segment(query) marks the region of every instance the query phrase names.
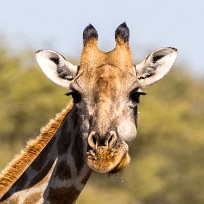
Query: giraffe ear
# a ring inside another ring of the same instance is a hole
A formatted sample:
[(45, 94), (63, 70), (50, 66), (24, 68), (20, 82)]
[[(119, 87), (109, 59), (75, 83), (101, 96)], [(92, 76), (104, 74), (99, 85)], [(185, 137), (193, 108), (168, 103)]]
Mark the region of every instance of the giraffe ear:
[(168, 47), (166, 48), (161, 48), (153, 52), (143, 61), (138, 65), (136, 65), (136, 74), (138, 79), (141, 86), (142, 87), (148, 86), (153, 84), (163, 78), (168, 72), (172, 66), (177, 56), (177, 49), (175, 48)]
[(69, 88), (70, 81), (74, 79), (78, 72), (78, 66), (72, 64), (66, 60), (63, 56), (56, 52), (51, 50), (38, 50), (40, 51), (36, 51), (36, 58), (38, 63), (46, 76), (54, 83), (60, 86), (67, 88)]

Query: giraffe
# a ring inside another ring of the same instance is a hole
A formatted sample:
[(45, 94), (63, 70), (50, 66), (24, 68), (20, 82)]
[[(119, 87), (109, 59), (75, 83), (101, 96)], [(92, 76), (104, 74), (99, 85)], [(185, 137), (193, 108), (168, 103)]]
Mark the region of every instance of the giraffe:
[(8, 165), (0, 176), (0, 203), (75, 203), (90, 176), (92, 171), (103, 173), (113, 174), (124, 170), (130, 164), (129, 147), (129, 143), (136, 137), (137, 131), (138, 105), (141, 95), (146, 95), (141, 89), (153, 84), (163, 78), (168, 72), (172, 66), (177, 56), (177, 49), (172, 47), (167, 47), (158, 49), (149, 54), (146, 59), (137, 65), (133, 65), (129, 43), (129, 30), (126, 23), (122, 23), (115, 31), (116, 46), (111, 52), (102, 52), (97, 46), (98, 34), (95, 28), (90, 24), (84, 29), (83, 36), (83, 48), (79, 66), (73, 65), (60, 54), (51, 50), (40, 50), (36, 52), (36, 58), (39, 65), (44, 73), (52, 82), (69, 90), (66, 95), (71, 95), (73, 100), (69, 105), (43, 128), (39, 136), (35, 139), (30, 141), (22, 152)]

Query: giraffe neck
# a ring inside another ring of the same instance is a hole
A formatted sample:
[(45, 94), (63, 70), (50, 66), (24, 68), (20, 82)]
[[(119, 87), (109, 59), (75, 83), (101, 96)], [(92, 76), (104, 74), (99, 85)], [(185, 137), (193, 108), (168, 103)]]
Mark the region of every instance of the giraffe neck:
[(91, 171), (86, 162), (86, 143), (80, 131), (80, 123), (77, 116), (77, 110), (74, 106), (71, 111), (67, 115), (54, 135), (47, 145), (10, 189), (2, 198), (3, 203), (9, 203), (12, 201), (16, 201), (13, 203), (27, 203), (24, 201), (28, 201), (31, 203), (41, 203), (45, 202), (56, 203), (74, 203), (84, 187), (91, 173)]

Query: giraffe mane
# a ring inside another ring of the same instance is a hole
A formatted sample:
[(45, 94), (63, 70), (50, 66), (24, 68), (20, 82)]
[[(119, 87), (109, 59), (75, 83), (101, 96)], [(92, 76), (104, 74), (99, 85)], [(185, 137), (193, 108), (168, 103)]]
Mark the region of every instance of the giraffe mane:
[(34, 139), (31, 139), (27, 144), (25, 148), (26, 149), (21, 150), (20, 154), (16, 155), (14, 158), (7, 166), (2, 172), (0, 175), (0, 200), (4, 194), (8, 191), (17, 180), (26, 170), (34, 160), (36, 158), (49, 142), (56, 132), (60, 126), (62, 122), (66, 116), (71, 110), (73, 106), (73, 103), (69, 103), (66, 108), (56, 115), (54, 119), (51, 119), (47, 125), (41, 128), (40, 133), (41, 134)]

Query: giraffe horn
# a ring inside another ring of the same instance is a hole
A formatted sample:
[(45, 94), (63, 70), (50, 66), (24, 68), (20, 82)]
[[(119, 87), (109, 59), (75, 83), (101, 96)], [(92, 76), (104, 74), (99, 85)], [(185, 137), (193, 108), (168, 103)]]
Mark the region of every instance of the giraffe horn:
[(91, 67), (96, 66), (97, 63), (101, 62), (101, 61), (104, 57), (104, 53), (98, 48), (97, 44), (98, 38), (98, 34), (95, 28), (90, 24), (84, 29), (83, 34), (83, 48), (81, 56), (80, 65), (80, 69), (86, 69), (87, 67)]
[(129, 42), (129, 29), (126, 24), (125, 22), (120, 25), (118, 27), (115, 31), (115, 35), (116, 45), (120, 45), (127, 44), (128, 46)]
[(90, 24), (84, 29), (83, 34), (83, 41), (84, 47), (88, 46), (88, 45), (92, 46), (96, 46), (97, 45), (98, 35), (98, 34), (95, 28)]

